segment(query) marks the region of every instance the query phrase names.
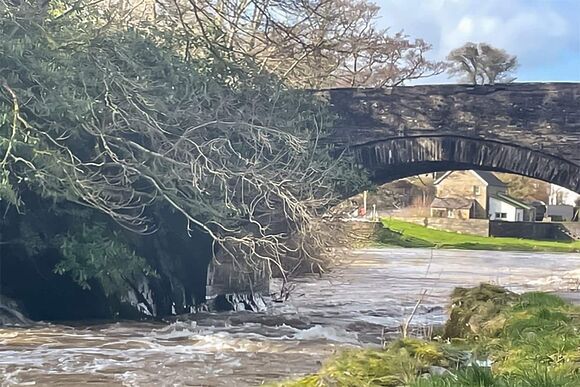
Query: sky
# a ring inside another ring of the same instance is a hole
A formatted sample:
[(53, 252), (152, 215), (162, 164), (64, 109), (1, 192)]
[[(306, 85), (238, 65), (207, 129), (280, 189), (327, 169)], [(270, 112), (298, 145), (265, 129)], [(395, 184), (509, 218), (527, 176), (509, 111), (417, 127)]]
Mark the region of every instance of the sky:
[[(489, 43), (495, 47), (502, 48), (518, 57), (519, 67), (516, 72), (517, 82), (580, 81), (580, 0), (374, 0), (381, 8), (378, 24), (393, 33), (403, 30), (408, 35), (413, 38), (422, 38), (433, 45), (431, 59), (444, 59), (450, 51), (468, 41)], [(423, 80), (417, 83), (443, 83), (456, 82), (444, 74)]]

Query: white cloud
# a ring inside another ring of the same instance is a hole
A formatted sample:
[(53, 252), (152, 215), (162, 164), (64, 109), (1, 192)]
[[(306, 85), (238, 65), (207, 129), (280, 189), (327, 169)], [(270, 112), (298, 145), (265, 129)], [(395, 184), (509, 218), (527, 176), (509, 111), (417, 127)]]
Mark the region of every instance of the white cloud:
[(457, 32), (458, 32), (464, 35), (468, 35), (472, 34), (473, 30), (474, 24), (473, 20), (469, 17), (463, 17), (460, 21), (457, 27)]

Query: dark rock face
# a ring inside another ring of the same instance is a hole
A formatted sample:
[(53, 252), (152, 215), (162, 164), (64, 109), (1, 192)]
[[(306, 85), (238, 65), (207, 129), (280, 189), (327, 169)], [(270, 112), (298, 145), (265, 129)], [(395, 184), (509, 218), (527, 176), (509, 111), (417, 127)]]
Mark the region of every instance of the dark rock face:
[(160, 277), (147, 280), (155, 306), (155, 315), (164, 316), (175, 314), (191, 313), (198, 305), (205, 302), (206, 292), (207, 271), (212, 255), (212, 241), (209, 235), (195, 229), (188, 231), (186, 220), (179, 214), (163, 210), (157, 217), (160, 229), (154, 234), (138, 237), (135, 243), (137, 253), (146, 258), (157, 271)]
[[(206, 292), (208, 298), (213, 299), (221, 296), (232, 295), (248, 295), (259, 294), (264, 295), (269, 294), (270, 288), (270, 280), (271, 272), (266, 262), (258, 262), (255, 266), (251, 267), (245, 262), (235, 262), (231, 257), (220, 254), (210, 263), (208, 272)], [(223, 309), (218, 306), (217, 309)]]
[(55, 251), (49, 250), (34, 256), (27, 255), (25, 251), (16, 246), (12, 248), (4, 248), (2, 252), (2, 269), (0, 279), (2, 283), (2, 293), (18, 300), (24, 314), (34, 320), (67, 320), (101, 318), (111, 318), (114, 314), (114, 308), (101, 290), (94, 286), (92, 290), (82, 290), (69, 276), (62, 276), (54, 273), (53, 268), (60, 257)]
[(0, 294), (0, 327), (5, 325), (12, 326), (26, 326), (31, 325), (34, 323), (26, 317), (17, 302), (7, 297)]
[[(205, 288), (208, 265), (212, 255), (210, 237), (200, 231), (192, 230), (188, 233), (185, 221), (179, 216), (160, 207), (155, 215), (160, 229), (152, 235), (139, 235), (126, 231), (125, 240), (138, 255), (142, 256), (157, 273), (155, 277), (142, 277), (133, 283), (134, 287), (121, 294), (108, 295), (97, 281), (90, 281), (90, 289), (82, 289), (69, 274), (60, 275), (54, 272), (55, 265), (63, 258), (57, 248), (32, 249), (33, 242), (23, 231), (23, 224), (38, 226), (34, 229), (43, 240), (50, 240), (75, 225), (71, 221), (71, 215), (50, 211), (50, 202), (28, 197), (26, 211), (22, 213), (10, 211), (0, 203), (0, 209), (4, 215), (0, 220), (0, 296), (18, 300), (21, 312), (32, 320), (58, 321), (71, 320), (126, 318), (133, 319), (168, 316), (173, 314), (190, 313), (200, 304), (205, 302)], [(8, 311), (16, 308), (0, 306), (0, 321), (3, 315), (8, 323), (16, 317)], [(120, 230), (120, 226), (110, 221), (109, 226)]]
[(441, 85), (402, 87), (386, 89), (335, 89), (319, 92), (328, 99), (339, 118), (332, 134), (326, 140), (339, 148), (348, 147), (353, 151), (359, 161), (373, 172), (377, 181), (382, 182), (416, 174), (454, 169), (481, 169), (515, 173), (555, 183), (580, 192), (580, 83), (557, 83), (549, 84), (536, 83), (483, 86)]

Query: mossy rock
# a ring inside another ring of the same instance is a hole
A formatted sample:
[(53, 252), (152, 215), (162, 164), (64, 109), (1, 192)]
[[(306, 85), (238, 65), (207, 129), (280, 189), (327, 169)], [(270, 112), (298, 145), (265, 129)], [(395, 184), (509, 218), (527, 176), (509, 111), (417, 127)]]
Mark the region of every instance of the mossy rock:
[(471, 288), (456, 288), (453, 292), (451, 298), (451, 310), (450, 317), (445, 326), (444, 334), (443, 338), (471, 338), (484, 334), (488, 336), (493, 336), (499, 334), (505, 323), (505, 318), (501, 316), (501, 312), (517, 304), (520, 298), (517, 294), (495, 285), (487, 284), (481, 284), (477, 287)]

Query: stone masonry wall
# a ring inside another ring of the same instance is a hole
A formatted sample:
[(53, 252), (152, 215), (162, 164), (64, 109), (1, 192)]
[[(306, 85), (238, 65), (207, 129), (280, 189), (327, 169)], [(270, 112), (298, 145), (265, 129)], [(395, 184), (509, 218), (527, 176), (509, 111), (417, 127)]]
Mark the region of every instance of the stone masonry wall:
[(332, 224), (334, 238), (332, 247), (357, 247), (366, 245), (377, 237), (377, 233), (383, 228), (382, 223), (370, 221), (334, 221)]
[(580, 222), (563, 222), (558, 224), (565, 229), (565, 233), (571, 237), (571, 238), (576, 240), (580, 240)]
[(489, 220), (485, 219), (468, 219), (462, 220), (458, 219), (442, 218), (409, 217), (401, 218), (397, 217), (396, 219), (424, 226), (427, 225), (427, 227), (440, 230), (480, 236), (489, 236)]
[(499, 237), (507, 237), (542, 240), (570, 240), (561, 230), (558, 223), (540, 222), (517, 222), (495, 221), (490, 221), (490, 236)]
[(480, 236), (507, 237), (541, 240), (556, 240), (565, 241), (573, 239), (580, 239), (580, 222), (574, 222), (559, 223), (555, 222), (516, 222), (490, 221), (486, 219), (468, 219), (464, 220), (447, 218), (403, 217), (395, 217), (396, 219), (424, 226), (427, 224), (427, 227), (440, 230)]
[[(477, 177), (469, 171), (456, 171), (449, 175), (436, 186), (437, 190), (436, 197), (444, 197), (457, 196), (463, 198), (475, 200), (476, 204), (475, 209), (475, 218), (485, 219), (487, 212), (487, 186)], [(474, 186), (478, 186), (480, 190), (478, 194), (475, 194), (474, 190)]]

